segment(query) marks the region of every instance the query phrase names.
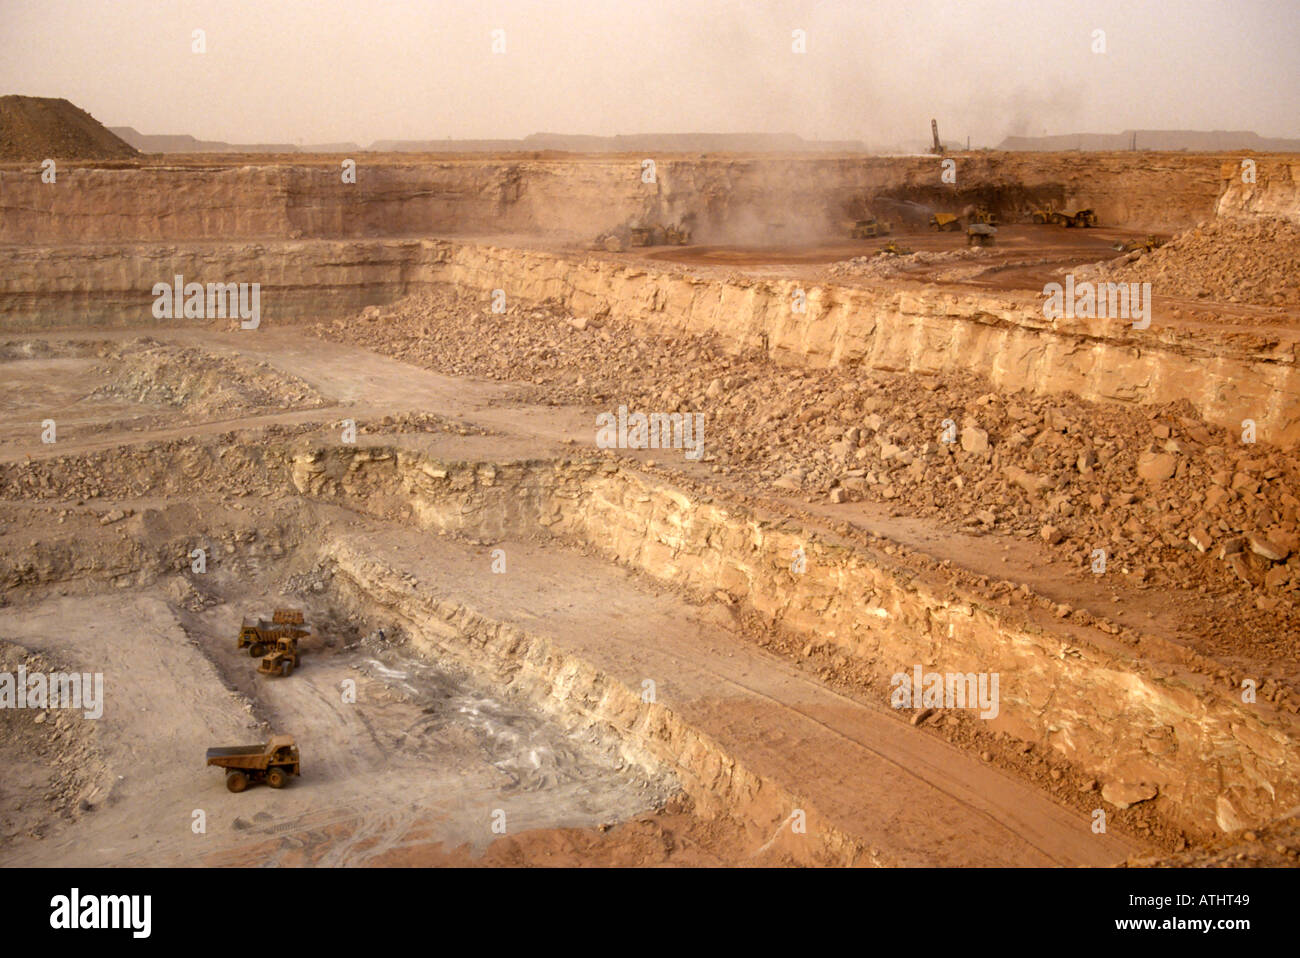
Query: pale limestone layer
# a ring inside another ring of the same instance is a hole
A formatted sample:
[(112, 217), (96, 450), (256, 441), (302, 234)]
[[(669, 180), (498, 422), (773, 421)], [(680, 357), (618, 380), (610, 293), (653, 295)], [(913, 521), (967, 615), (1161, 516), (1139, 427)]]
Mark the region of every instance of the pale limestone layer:
[[(703, 500), (611, 465), (445, 463), (400, 451), (394, 459), (354, 450), (332, 450), (294, 465), (294, 485), (303, 494), (341, 500), (362, 511), (375, 494), (401, 488), (424, 526), (439, 532), (459, 532), (486, 538), (531, 531), (573, 541), (657, 578), (707, 595), (725, 591), (772, 623), (864, 661), (881, 680), (921, 664), (927, 672), (999, 673), (1002, 721), (1024, 739), (1048, 743), (1107, 784), (1155, 787), (1172, 802), (1178, 818), (1195, 829), (1235, 828), (1264, 823), (1300, 803), (1300, 755), (1294, 748), (1297, 719), (1261, 704), (1247, 704), (1201, 677), (1153, 667), (1099, 632), (1093, 642), (1036, 628), (973, 596), (938, 592), (911, 575), (857, 549), (826, 545), (788, 524), (778, 530), (741, 508)], [(798, 547), (807, 555), (806, 573), (791, 572), (791, 556)]]
[[(524, 233), (590, 236), (644, 216), (669, 223), (693, 212), (698, 236), (720, 238), (772, 222), (818, 227), (852, 217), (850, 211), (880, 196), (908, 198), (940, 207), (974, 201), (980, 193), (1012, 193), (1063, 208), (1093, 207), (1103, 223), (1138, 229), (1178, 230), (1213, 216), (1231, 163), (1218, 154), (975, 154), (954, 156), (956, 185), (941, 183), (937, 157), (625, 155), (544, 159), (488, 157), (403, 161), (357, 159), (356, 183), (343, 183), (341, 167), (303, 165), (190, 168), (66, 169), (51, 184), (41, 182), (40, 167), (0, 171), (0, 241), (33, 244), (115, 241), (236, 240)], [(1259, 158), (1260, 182), (1287, 161)], [(655, 182), (642, 181), (644, 159), (655, 159)]]
[(864, 365), (875, 369), (929, 373), (961, 371), (985, 376), (1002, 392), (1024, 389), (1039, 394), (1072, 393), (1088, 400), (1155, 404), (1187, 400), (1205, 420), (1239, 433), (1246, 418), (1256, 422), (1258, 440), (1290, 448), (1300, 441), (1300, 377), (1295, 373), (1300, 337), (1281, 330), (1253, 344), (1240, 336), (1228, 341), (1177, 331), (1155, 317), (1150, 328), (1140, 331), (1118, 320), (1045, 320), (1040, 297), (1020, 292), (945, 292), (931, 286), (909, 291), (818, 285), (806, 289), (806, 313), (795, 313), (790, 307), (801, 284), (791, 281), (706, 279), (679, 271), (626, 265), (594, 257), (579, 261), (549, 253), (450, 243), (443, 277), (460, 285), (532, 301), (558, 300), (578, 316), (616, 315), (659, 333), (715, 333), (734, 348), (766, 348), (778, 361), (815, 366)]
[[(483, 540), (533, 536), (568, 543), (707, 597), (725, 592), (772, 624), (864, 662), (881, 683), (897, 672), (998, 672), (1001, 724), (1019, 737), (1051, 745), (1104, 783), (1157, 787), (1172, 815), (1190, 827), (1234, 829), (1256, 826), (1300, 804), (1300, 719), (1266, 705), (1242, 703), (1239, 691), (1207, 678), (1221, 667), (1208, 659), (1197, 673), (1145, 660), (1128, 644), (1099, 632), (1045, 628), (972, 595), (933, 586), (876, 554), (824, 543), (788, 521), (779, 529), (742, 507), (692, 494), (605, 462), (448, 462), (403, 449), (344, 447), (290, 451), (281, 446), (232, 447), (171, 443), (127, 456), (114, 449), (94, 456), (98, 487), (104, 496), (162, 495), (200, 486), (212, 493), (296, 494), (366, 512), (406, 501), (418, 523), (432, 533), (458, 532)], [(176, 566), (179, 546), (150, 555), (137, 549), (106, 563), (72, 549), (33, 542), (27, 550), (0, 558), (0, 584), (7, 588), (84, 576), (138, 584)], [(47, 473), (66, 470), (54, 459), (0, 469), (0, 484), (11, 498), (42, 499), (58, 495)], [(805, 573), (791, 571), (796, 547), (807, 555)]]
[(1233, 218), (1268, 216), (1285, 218), (1300, 224), (1300, 161), (1266, 160), (1251, 158), (1254, 162), (1254, 167), (1244, 166), (1241, 160), (1224, 163), (1221, 172), (1224, 188), (1216, 207), (1216, 215)]
[(96, 245), (53, 247), (0, 247), (0, 331), (19, 332), (71, 327), (127, 327), (176, 326), (203, 320), (154, 317), (155, 283), (174, 284), (177, 274), (187, 283), (260, 284), (260, 321), (270, 325), (352, 315), (366, 306), (390, 302), (436, 279), (440, 252), (419, 240), (337, 240), (239, 243)]
[(1074, 394), (1088, 400), (1156, 404), (1187, 400), (1205, 420), (1238, 433), (1247, 418), (1255, 422), (1258, 440), (1290, 449), (1300, 442), (1300, 380), (1296, 372), (1300, 338), (1284, 329), (1256, 339), (1175, 330), (1156, 314), (1149, 329), (1139, 331), (1118, 320), (1045, 320), (1040, 297), (1024, 292), (944, 292), (933, 286), (901, 291), (820, 284), (806, 289), (807, 312), (798, 315), (789, 308), (799, 284), (793, 281), (707, 278), (672, 269), (469, 243), (432, 240), (317, 241), (240, 245), (85, 246), (48, 249), (0, 248), (0, 331), (15, 332), (86, 326), (140, 326), (187, 321), (154, 319), (152, 287), (181, 274), (187, 281), (261, 283), (261, 318), (265, 325), (347, 317), (365, 306), (388, 304), (433, 282), (449, 282), (482, 292), (484, 304), (498, 288), (512, 301), (557, 300), (579, 317), (613, 315), (657, 333), (716, 333), (730, 349), (763, 348), (780, 362), (813, 366), (843, 365), (928, 374), (960, 371), (985, 376), (1001, 391), (1027, 390), (1039, 394)]

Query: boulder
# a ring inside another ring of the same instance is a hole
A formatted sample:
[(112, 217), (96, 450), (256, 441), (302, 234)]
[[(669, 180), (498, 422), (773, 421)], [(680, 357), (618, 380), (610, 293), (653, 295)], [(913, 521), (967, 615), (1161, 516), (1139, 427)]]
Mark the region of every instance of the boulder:
[(1177, 468), (1178, 461), (1176, 456), (1170, 453), (1146, 452), (1139, 457), (1137, 464), (1137, 473), (1143, 479), (1152, 483), (1161, 483), (1173, 477)]

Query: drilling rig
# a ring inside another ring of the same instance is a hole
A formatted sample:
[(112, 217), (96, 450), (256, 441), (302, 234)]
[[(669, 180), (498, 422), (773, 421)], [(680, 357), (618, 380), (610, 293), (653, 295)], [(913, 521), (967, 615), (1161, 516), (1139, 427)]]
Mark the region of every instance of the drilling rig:
[(945, 151), (940, 141), (937, 126), (937, 119), (932, 119), (931, 123), (932, 129), (933, 145), (930, 152), (935, 155), (943, 155)]

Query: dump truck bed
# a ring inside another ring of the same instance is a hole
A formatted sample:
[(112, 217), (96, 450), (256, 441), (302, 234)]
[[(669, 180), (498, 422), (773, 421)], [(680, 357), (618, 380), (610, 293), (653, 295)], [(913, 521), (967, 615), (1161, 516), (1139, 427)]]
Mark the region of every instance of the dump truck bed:
[(207, 749), (206, 754), (207, 758), (236, 756), (243, 755), (255, 755), (260, 754), (265, 750), (265, 745), (251, 745), (247, 746), (221, 747), (215, 747)]
[(208, 748), (206, 752), (206, 760), (208, 764), (218, 764), (243, 767), (248, 767), (250, 759), (260, 759), (265, 753), (265, 745), (251, 745), (249, 746), (219, 747)]

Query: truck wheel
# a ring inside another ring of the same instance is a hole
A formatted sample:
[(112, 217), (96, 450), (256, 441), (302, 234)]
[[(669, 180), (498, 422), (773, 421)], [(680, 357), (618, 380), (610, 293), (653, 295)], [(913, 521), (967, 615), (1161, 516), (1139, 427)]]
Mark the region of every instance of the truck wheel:
[(266, 654), (266, 647), (260, 643), (254, 643), (249, 650), (250, 657), (259, 658)]
[(234, 770), (227, 773), (226, 780), (226, 786), (230, 792), (237, 793), (244, 791), (247, 787), (248, 783), (248, 776), (242, 771)]
[(287, 783), (288, 777), (284, 769), (277, 767), (273, 767), (268, 771), (266, 781), (269, 786), (276, 789), (283, 788)]
[(293, 663), (289, 660), (284, 660), (280, 666), (280, 673), (282, 677), (287, 677), (293, 672)]

